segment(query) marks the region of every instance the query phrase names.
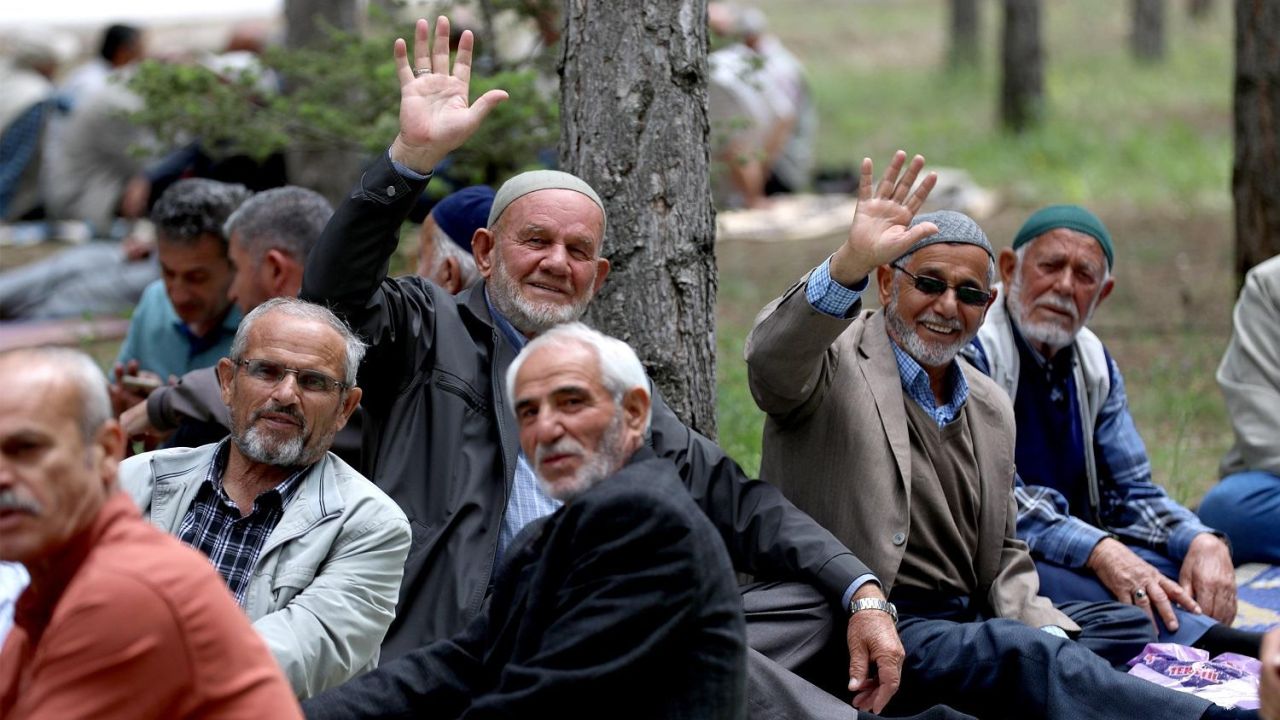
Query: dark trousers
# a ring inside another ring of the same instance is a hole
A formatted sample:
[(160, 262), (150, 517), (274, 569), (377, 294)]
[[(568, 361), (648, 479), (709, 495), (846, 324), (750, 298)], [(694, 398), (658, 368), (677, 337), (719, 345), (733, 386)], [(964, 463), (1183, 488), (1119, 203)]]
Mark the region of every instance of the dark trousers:
[(1073, 720), (1130, 720), (1148, 717), (1195, 720), (1202, 716), (1210, 702), (1158, 686), (1119, 671), (1111, 666), (1137, 654), (1154, 633), (1146, 616), (1135, 608), (1117, 603), (1093, 603), (1073, 602), (1057, 606), (1083, 628), (1078, 640), (1067, 640), (1009, 619), (987, 619), (966, 610), (903, 615), (898, 628), (907, 654), (901, 687), (889, 709), (895, 712), (911, 712), (923, 698), (927, 704), (942, 703), (987, 720), (999, 718)]
[[(847, 612), (835, 606), (810, 586), (798, 583), (753, 583), (742, 587), (748, 646), (748, 717), (754, 720), (845, 719), (870, 720), (878, 716), (858, 712), (850, 705), (848, 691)], [(970, 717), (945, 707), (928, 708), (928, 702), (913, 717), (917, 720), (959, 720)]]

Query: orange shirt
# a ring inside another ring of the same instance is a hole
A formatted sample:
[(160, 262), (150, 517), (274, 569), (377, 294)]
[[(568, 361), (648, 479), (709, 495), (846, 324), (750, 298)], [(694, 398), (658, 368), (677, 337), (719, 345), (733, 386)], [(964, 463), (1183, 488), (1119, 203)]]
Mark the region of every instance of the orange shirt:
[(129, 720), (201, 718), (301, 718), (300, 708), (276, 663), (205, 557), (148, 525), (123, 493), (110, 497), (93, 524), (54, 557), (46, 573), (32, 572), (32, 584), (17, 602), (14, 626), (0, 654), (0, 718), (7, 720)]

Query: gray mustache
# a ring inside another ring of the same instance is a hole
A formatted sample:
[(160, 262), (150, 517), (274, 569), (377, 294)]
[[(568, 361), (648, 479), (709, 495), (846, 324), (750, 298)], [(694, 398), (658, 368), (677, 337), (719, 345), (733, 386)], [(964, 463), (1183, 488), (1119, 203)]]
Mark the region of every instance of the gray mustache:
[(31, 500), (20, 497), (15, 490), (11, 489), (0, 490), (0, 511), (15, 511), (24, 512), (32, 514), (39, 514), (42, 508), (39, 504)]

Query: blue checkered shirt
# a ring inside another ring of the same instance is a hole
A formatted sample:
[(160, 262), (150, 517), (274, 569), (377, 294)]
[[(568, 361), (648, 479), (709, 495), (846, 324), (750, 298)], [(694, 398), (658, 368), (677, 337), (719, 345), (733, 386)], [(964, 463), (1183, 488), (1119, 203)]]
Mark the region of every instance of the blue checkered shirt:
[(183, 518), (178, 534), (181, 541), (205, 554), (223, 578), (239, 604), (243, 606), (249, 579), (268, 538), (282, 517), (285, 508), (301, 486), (301, 479), (309, 468), (302, 468), (275, 487), (255, 497), (252, 512), (242, 518), (240, 510), (225, 492), (222, 481), (229, 451), (228, 440), (224, 439), (214, 453), (214, 458), (190, 508)]
[(0, 176), (0, 218), (5, 216), (21, 179), (40, 144), (40, 136), (46, 114), (51, 104), (47, 102), (38, 102), (22, 113), (5, 128), (0, 128)]
[(939, 427), (943, 427), (957, 418), (969, 394), (969, 386), (957, 362), (953, 359), (948, 367), (948, 383), (952, 388), (950, 400), (943, 406), (937, 405), (927, 372), (919, 363), (890, 339), (899, 372), (904, 393), (928, 413)]
[(865, 278), (854, 288), (844, 286), (830, 277), (830, 256), (825, 261), (809, 274), (805, 290), (807, 299), (812, 307), (822, 313), (838, 318), (847, 318), (850, 312), (868, 286), (869, 278)]
[[(1093, 439), (1098, 475), (1101, 529), (1074, 515), (1065, 497), (1052, 488), (1026, 485), (1020, 477), (1016, 478), (1015, 496), (1018, 506), (1017, 535), (1026, 542), (1036, 557), (1069, 567), (1083, 567), (1094, 547), (1101, 539), (1113, 534), (1127, 543), (1147, 547), (1179, 560), (1184, 559), (1194, 537), (1201, 533), (1214, 531), (1201, 523), (1196, 515), (1169, 497), (1153, 480), (1149, 459), (1128, 407), (1124, 382), (1115, 361), (1107, 354), (1111, 390), (1098, 413)], [(973, 359), (980, 370), (990, 373), (985, 354), (980, 352)], [(1073, 379), (1067, 392), (1075, 392)], [(1076, 512), (1083, 514), (1087, 509), (1077, 507)]]
[[(563, 503), (549, 496), (543, 491), (522, 448), (517, 454), (517, 462), (511, 490), (499, 533), (498, 553), (494, 563), (499, 562), (514, 539), (527, 524), (556, 511)], [(489, 310), (496, 324), (517, 354), (522, 350), (527, 341), (490, 303)], [(488, 298), (486, 289), (486, 303)]]

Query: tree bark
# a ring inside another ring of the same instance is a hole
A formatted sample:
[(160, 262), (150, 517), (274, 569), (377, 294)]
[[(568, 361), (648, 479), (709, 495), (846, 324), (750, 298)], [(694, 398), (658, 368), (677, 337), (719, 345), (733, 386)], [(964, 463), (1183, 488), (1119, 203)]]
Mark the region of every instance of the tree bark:
[(1144, 62), (1153, 62), (1162, 60), (1165, 54), (1165, 0), (1132, 0), (1132, 23), (1130, 39), (1130, 47), (1135, 59)]
[(1039, 0), (1005, 0), (1002, 45), (1002, 84), (1000, 104), (1000, 115), (1004, 129), (1021, 132), (1039, 123), (1043, 104), (1043, 54), (1040, 26), (1041, 8)]
[(949, 70), (977, 65), (979, 60), (979, 45), (978, 38), (980, 21), (978, 0), (950, 0), (950, 27)]
[[(285, 153), (288, 175), (291, 183), (312, 189), (323, 195), (336, 207), (349, 191), (350, 178), (358, 177), (365, 158), (355, 151), (340, 149), (318, 151), (291, 149)], [(285, 46), (290, 49), (322, 46), (327, 38), (324, 28), (331, 26), (351, 31), (364, 28), (364, 17), (358, 0), (285, 0)], [(288, 78), (284, 78), (284, 89), (288, 92)]]
[(1235, 135), (1235, 154), (1232, 186), (1235, 210), (1236, 252), (1236, 273), (1238, 283), (1243, 283), (1245, 273), (1256, 264), (1280, 253), (1280, 138), (1277, 121), (1280, 117), (1280, 5), (1266, 0), (1236, 0), (1236, 71), (1234, 101)]
[(647, 0), (643, 2), (601, 2), (566, 0), (564, 33), (561, 44), (561, 166), (592, 184), (604, 201), (609, 219), (604, 251), (613, 269), (587, 315), (592, 325), (632, 345), (667, 402), (686, 424), (715, 438), (715, 301), (717, 285), (714, 252), (715, 225), (710, 191), (707, 106), (707, 0)]

